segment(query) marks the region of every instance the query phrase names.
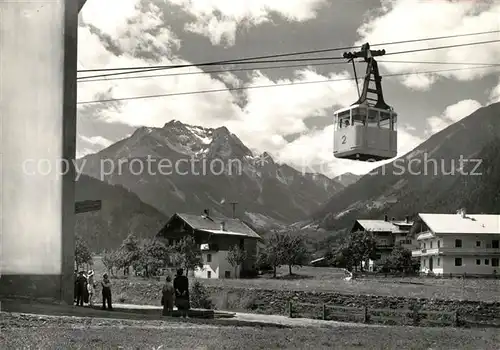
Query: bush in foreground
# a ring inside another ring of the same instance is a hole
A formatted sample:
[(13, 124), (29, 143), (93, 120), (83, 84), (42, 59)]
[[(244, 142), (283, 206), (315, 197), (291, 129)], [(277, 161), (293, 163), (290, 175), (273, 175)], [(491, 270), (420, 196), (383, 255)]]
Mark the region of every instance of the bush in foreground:
[(209, 294), (205, 286), (203, 286), (198, 280), (191, 286), (190, 295), (190, 301), (191, 307), (195, 308), (206, 309), (212, 309), (214, 305), (213, 304)]

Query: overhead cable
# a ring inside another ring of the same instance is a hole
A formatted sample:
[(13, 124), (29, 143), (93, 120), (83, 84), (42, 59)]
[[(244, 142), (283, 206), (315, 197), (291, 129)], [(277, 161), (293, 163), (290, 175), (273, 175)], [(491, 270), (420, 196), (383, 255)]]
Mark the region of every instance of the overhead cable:
[[(295, 82), (274, 84), (270, 85), (263, 85), (218, 89), (195, 91), (191, 91), (175, 93), (158, 94), (154, 95), (138, 96), (108, 99), (98, 100), (94, 100), (77, 102), (77, 104), (83, 104), (104, 103), (133, 100), (159, 98), (188, 95), (212, 93), (229, 91), (248, 90), (250, 89), (267, 88), (289, 86), (297, 86), (301, 85), (322, 83), (344, 81), (352, 81), (356, 79), (352, 78), (343, 78), (341, 79), (328, 79), (316, 81)], [(428, 71), (387, 74), (382, 76), (386, 78), (389, 77), (408, 76), (420, 74), (432, 74), (444, 72), (458, 71), (476, 69), (481, 69), (498, 66), (497, 64), (489, 66), (483, 66), (447, 69)]]

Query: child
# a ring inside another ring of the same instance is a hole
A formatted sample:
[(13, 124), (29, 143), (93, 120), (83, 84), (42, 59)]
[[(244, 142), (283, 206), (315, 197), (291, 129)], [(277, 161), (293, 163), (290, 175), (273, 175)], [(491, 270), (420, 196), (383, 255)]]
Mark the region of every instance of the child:
[(173, 285), (172, 280), (173, 279), (169, 276), (166, 277), (166, 282), (163, 287), (162, 292), (163, 317), (164, 316), (171, 315), (169, 314), (173, 311), (174, 301), (175, 291)]

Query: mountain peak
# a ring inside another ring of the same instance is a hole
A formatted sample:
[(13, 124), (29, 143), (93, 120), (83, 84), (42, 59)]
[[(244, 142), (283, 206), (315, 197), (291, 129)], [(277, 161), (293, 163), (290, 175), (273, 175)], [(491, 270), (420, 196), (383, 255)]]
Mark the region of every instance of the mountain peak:
[(214, 134), (225, 135), (231, 135), (231, 133), (227, 128), (226, 126), (222, 126), (220, 127), (219, 127), (214, 130)]
[(251, 150), (245, 146), (241, 140), (235, 135), (230, 132), (225, 125), (214, 130), (213, 129), (212, 140), (209, 148), (208, 155), (213, 158), (220, 156), (225, 158), (230, 157), (234, 157), (239, 158), (247, 156), (252, 156)]
[(275, 162), (271, 155), (267, 152), (263, 152), (260, 158), (265, 161), (266, 164), (275, 164)]
[(173, 119), (168, 122), (164, 124), (163, 128), (168, 128), (173, 126), (177, 126), (184, 125), (182, 122), (174, 119)]

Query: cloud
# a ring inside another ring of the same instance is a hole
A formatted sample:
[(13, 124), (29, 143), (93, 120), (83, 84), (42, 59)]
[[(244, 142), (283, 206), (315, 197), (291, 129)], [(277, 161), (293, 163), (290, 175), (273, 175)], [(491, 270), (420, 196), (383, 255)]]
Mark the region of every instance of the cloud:
[[(387, 0), (382, 3), (382, 9), (372, 12), (365, 24), (358, 29), (359, 38), (355, 45), (359, 45), (368, 42), (373, 44), (400, 41), (430, 37), (454, 35), (496, 30), (500, 29), (500, 2), (459, 1), (453, 2), (447, 1)], [(443, 77), (466, 81), (482, 77), (493, 72), (498, 72), (498, 67), (481, 68), (470, 66), (447, 66), (435, 64), (382, 62), (391, 60), (412, 61), (426, 61), (480, 63), (497, 63), (500, 59), (500, 45), (495, 43), (418, 52), (406, 54), (386, 56), (380, 58), (380, 65), (390, 73), (400, 73), (468, 67), (469, 69), (428, 74), (414, 75), (400, 78), (401, 82), (408, 87), (420, 90), (426, 90), (439, 78)], [(385, 46), (387, 53), (417, 49), (494, 40), (500, 39), (500, 33), (489, 34), (449, 39), (426, 41)], [(375, 50), (383, 47), (374, 47)]]
[(471, 114), (478, 109), (482, 107), (481, 103), (475, 100), (468, 99), (460, 101), (455, 104), (448, 106), (440, 116), (434, 116), (427, 119), (428, 128), (426, 131), (426, 136), (430, 136), (442, 130), (452, 124), (459, 121), (465, 117)]
[(200, 1), (184, 0), (166, 0), (166, 2), (180, 7), (186, 12), (194, 17), (194, 21), (185, 25), (185, 29), (192, 32), (208, 37), (214, 45), (219, 45), (224, 43), (229, 46), (234, 45), (236, 33), (239, 28), (248, 28), (272, 21), (272, 15), (276, 14), (290, 21), (295, 21), (302, 22), (315, 18), (317, 11), (329, 2), (326, 0), (289, 0), (283, 1), (255, 0), (245, 1), (223, 0), (204, 0)]
[[(357, 174), (365, 174), (377, 167), (391, 162), (393, 159), (374, 163), (338, 159), (333, 157), (333, 150), (334, 130), (333, 125), (320, 130), (315, 130), (307, 134), (303, 135), (294, 141), (284, 146), (280, 151), (278, 155), (278, 159), (283, 162), (292, 164), (301, 171), (306, 172), (318, 171), (323, 173), (328, 176), (337, 176), (346, 172), (351, 172)], [(412, 150), (425, 140), (410, 133), (408, 129), (401, 127), (398, 130), (398, 152), (397, 157), (402, 156)]]
[[(108, 132), (119, 125), (160, 127), (174, 119), (190, 124), (214, 127), (225, 125), (252, 149), (259, 152), (268, 151), (279, 161), (292, 163), (298, 166), (314, 167), (331, 176), (345, 172), (365, 173), (387, 162), (369, 163), (340, 160), (333, 157), (333, 135), (332, 126), (317, 130), (309, 130), (304, 121), (311, 117), (332, 117), (333, 111), (354, 101), (357, 95), (355, 85), (347, 71), (322, 75), (310, 68), (297, 70), (291, 78), (274, 80), (257, 70), (249, 73), (246, 79), (228, 72), (213, 76), (206, 74), (179, 74), (184, 73), (204, 73), (200, 68), (192, 67), (173, 71), (140, 73), (133, 76), (151, 76), (143, 79), (122, 79), (87, 82), (80, 81), (78, 85), (78, 98), (79, 102), (103, 99), (126, 99), (110, 103), (79, 105), (80, 124), (81, 137), (77, 143), (80, 154), (98, 151), (120, 136)], [(83, 24), (79, 29), (79, 53), (80, 69), (128, 67), (154, 65), (186, 64), (191, 63), (177, 56), (180, 41), (165, 23), (157, 7), (129, 0), (123, 2), (124, 8), (114, 1), (120, 15), (110, 14), (108, 20), (95, 14), (100, 6), (100, 0), (88, 0), (82, 15)], [(235, 2), (200, 1), (195, 10), (206, 13), (215, 6), (231, 20), (246, 25), (243, 14), (262, 19), (274, 10), (260, 1), (252, 2), (244, 12)], [(429, 134), (469, 114), (481, 105), (476, 101), (466, 100), (449, 107), (442, 116), (429, 118)], [(284, 1), (282, 11), (295, 20), (302, 20), (313, 13), (311, 9), (322, 1)], [(413, 133), (414, 127), (401, 125), (398, 131), (398, 156), (408, 152), (424, 140)], [(391, 39), (381, 38), (376, 42), (408, 39), (408, 30), (401, 39), (393, 37), (402, 31), (386, 21), (377, 22), (374, 16), (370, 21), (379, 27), (374, 35), (381, 35), (380, 28), (395, 30)], [(405, 83), (421, 90), (434, 81), (437, 77), (414, 76)], [(310, 9), (293, 18), (295, 6)], [(290, 143), (286, 141), (286, 136), (298, 133), (302, 135)], [(236, 92), (227, 91), (227, 87), (247, 88)], [(408, 6), (409, 1), (401, 1), (392, 6)], [(158, 94), (166, 95), (158, 98), (137, 98)], [(455, 21), (449, 21), (450, 27), (459, 28)], [(187, 1), (171, 0), (192, 7)], [(191, 92), (217, 90), (210, 93), (193, 93)], [(92, 118), (102, 124), (92, 124)], [(500, 95), (492, 91), (492, 98)], [(263, 9), (259, 17), (257, 8)], [(150, 33), (162, 33), (158, 37)], [(103, 128), (104, 123), (111, 127)]]
[(500, 102), (500, 80), (499, 78), (498, 83), (495, 87), (491, 89), (489, 97), (489, 102), (490, 104)]
[[(272, 80), (259, 71), (252, 71), (244, 81), (229, 73), (223, 73), (217, 78), (208, 74), (193, 74), (183, 75), (179, 73), (204, 73), (200, 68), (194, 67), (157, 73), (153, 72), (136, 74), (150, 77), (142, 79), (124, 79), (92, 81), (80, 81), (78, 85), (78, 102), (86, 102), (104, 99), (122, 99), (158, 95), (168, 95), (157, 98), (133, 99), (101, 104), (79, 104), (79, 113), (86, 116), (85, 121), (89, 120), (89, 114), (97, 120), (109, 123), (121, 123), (133, 126), (145, 126), (160, 127), (173, 118), (189, 124), (217, 127), (224, 124), (254, 150), (275, 153), (287, 144), (285, 136), (295, 133), (308, 132), (304, 120), (313, 116), (330, 116), (335, 107), (343, 106), (356, 99), (356, 87), (350, 76), (346, 71), (335, 74), (321, 75), (311, 69), (297, 70), (291, 79)], [(134, 39), (125, 31), (115, 30), (112, 38), (106, 38), (89, 25), (79, 27), (79, 60), (82, 67), (107, 68), (151, 65), (153, 60), (162, 65), (191, 63), (175, 56), (173, 45), (166, 46), (170, 55), (157, 54), (149, 59), (142, 58), (132, 50)], [(116, 24), (120, 29), (120, 23), (129, 23), (136, 18), (154, 18), (154, 21), (134, 21), (133, 33), (151, 30), (150, 22), (154, 22), (154, 28), (159, 26), (156, 8), (137, 6), (127, 12), (128, 18), (116, 19)], [(227, 87), (247, 88), (237, 93), (226, 91)], [(104, 136), (114, 140), (113, 136), (99, 135), (96, 130), (92, 135), (86, 133), (85, 137)], [(108, 32), (112, 30), (106, 22), (101, 32)], [(89, 0), (90, 10), (99, 0)], [(115, 49), (107, 45), (111, 39), (115, 44)], [(191, 92), (218, 90), (210, 93), (193, 93)], [(150, 76), (153, 74), (175, 74), (168, 76)], [(94, 130), (82, 125), (81, 130)], [(162, 24), (166, 33), (170, 33), (166, 25)], [(154, 50), (159, 45), (152, 45), (149, 49)], [(96, 26), (101, 24), (95, 20), (92, 25)], [(177, 39), (171, 33), (172, 43)], [(246, 103), (241, 103), (242, 94)]]
[(102, 147), (107, 147), (114, 143), (113, 142), (103, 137), (99, 136), (90, 137), (86, 137), (82, 135), (78, 136), (84, 141), (90, 144)]
[[(88, 30), (98, 31), (101, 36), (101, 42), (104, 38), (107, 46), (133, 57), (141, 56), (142, 59), (149, 60), (144, 54), (150, 53), (149, 61), (157, 61), (159, 56), (171, 55), (173, 49), (180, 48), (180, 40), (164, 25), (163, 14), (159, 7), (151, 3), (147, 3), (140, 0), (108, 0), (104, 3), (96, 0), (88, 0), (81, 12), (81, 21)], [(83, 50), (85, 55), (95, 55), (89, 51)], [(84, 34), (84, 40), (95, 40)], [(85, 56), (79, 60), (85, 60)], [(79, 36), (79, 41), (83, 39)]]
[[(241, 137), (243, 141), (272, 153), (287, 144), (283, 137), (290, 134), (307, 132), (308, 130), (303, 121), (309, 117), (316, 116), (331, 116), (335, 107), (346, 105), (346, 101), (354, 101), (356, 96), (356, 86), (347, 72), (333, 73), (328, 76), (324, 76), (308, 69), (295, 71), (295, 77), (291, 79), (271, 80), (259, 71), (255, 71), (247, 85), (248, 89), (246, 93), (247, 103), (240, 111), (238, 120), (231, 121), (226, 125)], [(255, 88), (259, 86), (269, 86), (266, 88)], [(275, 88), (279, 84), (283, 85)]]
[[(382, 165), (392, 162), (394, 159), (373, 163), (335, 159), (333, 155), (333, 143), (334, 137), (333, 126), (329, 126), (321, 130), (315, 130), (301, 136), (294, 141), (290, 143), (283, 145), (278, 154), (278, 159), (283, 162), (292, 164), (298, 169), (306, 172), (319, 171), (329, 176), (336, 176), (346, 172), (351, 172), (357, 174), (365, 174)], [(410, 125), (401, 125), (398, 129), (398, 158), (408, 153), (425, 141), (426, 139), (436, 133), (468, 116), (483, 106), (476, 100), (467, 99), (458, 102), (447, 107), (440, 116), (434, 116), (427, 119), (428, 128), (423, 138), (414, 134), (415, 128)], [(492, 94), (500, 92), (500, 83)]]

